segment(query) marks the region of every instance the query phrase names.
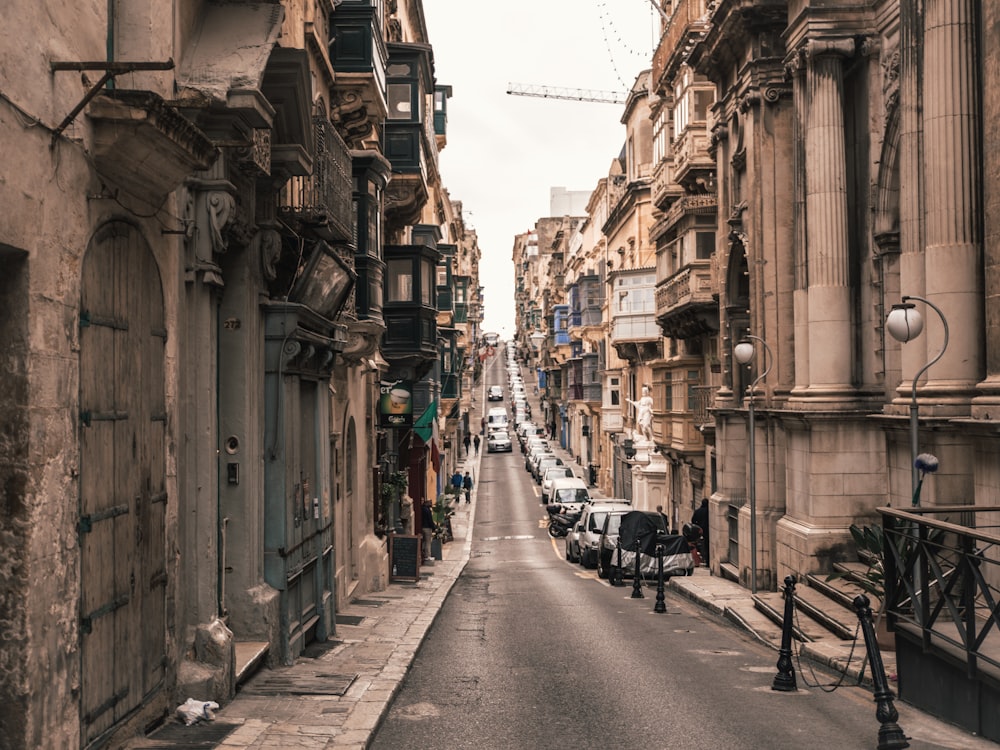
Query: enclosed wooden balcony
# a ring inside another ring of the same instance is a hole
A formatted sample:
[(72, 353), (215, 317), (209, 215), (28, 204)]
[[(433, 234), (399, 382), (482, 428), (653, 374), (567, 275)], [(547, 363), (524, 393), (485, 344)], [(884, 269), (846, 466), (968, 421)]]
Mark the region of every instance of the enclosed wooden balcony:
[(332, 106), (338, 127), (346, 142), (353, 148), (363, 148), (365, 139), (375, 139), (379, 127), (386, 117), (386, 65), (388, 57), (383, 31), (384, 25), (382, 0), (344, 0), (329, 17), (331, 42), (329, 49), (329, 58), (336, 72), (331, 90)]
[(424, 244), (392, 245), (385, 247), (386, 276), (383, 309), (386, 330), (383, 340), (383, 354), (393, 365), (419, 367), (436, 362), (438, 356), (436, 272), (440, 252), (434, 247)]

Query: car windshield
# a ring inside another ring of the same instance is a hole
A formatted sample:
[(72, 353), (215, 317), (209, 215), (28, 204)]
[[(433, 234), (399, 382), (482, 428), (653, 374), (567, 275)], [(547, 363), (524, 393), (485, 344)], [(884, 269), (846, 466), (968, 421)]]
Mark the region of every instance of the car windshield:
[(623, 514), (617, 513), (615, 514), (611, 514), (607, 521), (607, 529), (606, 533), (609, 535), (615, 535), (619, 534)]
[(491, 440), (498, 441), (509, 441), (509, 436), (507, 432), (501, 431), (492, 433)]
[(589, 494), (587, 490), (582, 488), (568, 488), (556, 491), (556, 501), (562, 503), (582, 503), (589, 501)]
[(588, 531), (599, 532), (603, 526), (604, 520), (607, 515), (607, 512), (598, 512), (590, 514), (588, 522)]

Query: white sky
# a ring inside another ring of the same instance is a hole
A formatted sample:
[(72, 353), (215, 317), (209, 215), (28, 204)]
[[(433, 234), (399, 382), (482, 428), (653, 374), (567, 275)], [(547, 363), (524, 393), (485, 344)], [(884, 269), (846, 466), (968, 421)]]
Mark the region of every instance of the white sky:
[(479, 0), (423, 0), (428, 33), (433, 48), (436, 83), (454, 87), (448, 106), (447, 145), (440, 157), (441, 177), (453, 200), (461, 200), (467, 223), (477, 231), (482, 254), (480, 281), (485, 288), (485, 331), (498, 331), (505, 337), (514, 332), (514, 276), (511, 258), (514, 236), (532, 228), (538, 218), (549, 216), (550, 187), (591, 191), (606, 173), (625, 140), (622, 105), (555, 100), (506, 94), (508, 82), (564, 88), (627, 92), (640, 71), (649, 67), (659, 17), (648, 0), (506, 0), (496, 3)]

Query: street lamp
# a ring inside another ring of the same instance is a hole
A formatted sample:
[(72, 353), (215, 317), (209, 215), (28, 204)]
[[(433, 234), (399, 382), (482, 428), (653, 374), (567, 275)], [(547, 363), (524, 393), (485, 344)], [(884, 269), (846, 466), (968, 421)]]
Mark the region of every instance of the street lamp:
[(751, 593), (756, 594), (757, 584), (756, 487), (755, 424), (754, 393), (757, 385), (769, 372), (774, 359), (769, 346), (762, 338), (747, 334), (747, 340), (742, 341), (735, 346), (733, 352), (735, 358), (741, 364), (748, 364), (753, 360), (755, 353), (754, 341), (759, 342), (765, 349), (767, 367), (758, 375), (749, 388), (748, 418), (749, 426), (749, 487), (748, 491), (750, 507), (751, 545)]
[(920, 377), (943, 356), (949, 342), (949, 329), (947, 321), (941, 310), (927, 299), (913, 295), (903, 295), (901, 303), (893, 305), (886, 320), (886, 329), (892, 337), (901, 343), (905, 343), (919, 336), (923, 329), (923, 319), (910, 300), (922, 302), (936, 312), (942, 323), (944, 334), (941, 350), (917, 372), (912, 381), (911, 394), (911, 401), (909, 409), (910, 423), (911, 481), (911, 502), (913, 506), (919, 505), (920, 469), (917, 462), (918, 452), (918, 418), (919, 408), (917, 398), (917, 384)]

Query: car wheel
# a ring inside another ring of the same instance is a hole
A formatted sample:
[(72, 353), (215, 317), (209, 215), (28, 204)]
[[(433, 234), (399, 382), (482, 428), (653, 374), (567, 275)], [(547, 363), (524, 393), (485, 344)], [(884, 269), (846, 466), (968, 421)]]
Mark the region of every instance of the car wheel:
[(605, 566), (602, 555), (598, 553), (597, 568), (597, 573), (599, 578), (603, 579), (607, 579), (608, 575), (608, 572)]
[(572, 561), (571, 559), (569, 543), (567, 542), (565, 546), (565, 559), (568, 561)]

